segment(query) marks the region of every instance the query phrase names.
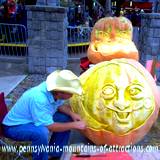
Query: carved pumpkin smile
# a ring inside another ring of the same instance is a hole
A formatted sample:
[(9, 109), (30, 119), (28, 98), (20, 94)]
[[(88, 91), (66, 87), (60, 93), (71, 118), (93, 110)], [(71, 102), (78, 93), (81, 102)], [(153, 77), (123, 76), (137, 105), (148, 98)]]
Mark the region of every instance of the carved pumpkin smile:
[(128, 123), (129, 119), (131, 114), (128, 112), (129, 113), (123, 112), (115, 112), (116, 114), (115, 115), (117, 116), (117, 120), (122, 123)]
[[(97, 41), (94, 43), (92, 43), (90, 44), (91, 50), (95, 52), (94, 54), (99, 54), (103, 56), (108, 56), (108, 59), (106, 60), (110, 60), (109, 56), (115, 56), (116, 54), (116, 58), (125, 58), (128, 54), (128, 57), (132, 55), (129, 55), (134, 52), (137, 53), (137, 49), (132, 41), (127, 41), (129, 40), (123, 41), (121, 39), (121, 42), (115, 41), (111, 43), (108, 43), (103, 41), (101, 42)], [(123, 57), (122, 55), (123, 52)], [(137, 56), (136, 54), (135, 56)]]

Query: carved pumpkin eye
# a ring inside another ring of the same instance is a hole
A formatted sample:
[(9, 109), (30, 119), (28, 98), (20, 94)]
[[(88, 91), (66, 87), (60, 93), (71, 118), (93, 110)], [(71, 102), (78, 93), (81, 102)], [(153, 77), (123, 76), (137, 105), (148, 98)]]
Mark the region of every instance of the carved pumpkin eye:
[(131, 98), (137, 100), (143, 98), (143, 87), (141, 85), (137, 84), (134, 84), (130, 86), (129, 85), (128, 92)]
[(102, 94), (101, 94), (104, 99), (111, 99), (115, 96), (116, 92), (116, 90), (115, 86), (114, 86), (110, 84), (106, 85), (102, 90)]

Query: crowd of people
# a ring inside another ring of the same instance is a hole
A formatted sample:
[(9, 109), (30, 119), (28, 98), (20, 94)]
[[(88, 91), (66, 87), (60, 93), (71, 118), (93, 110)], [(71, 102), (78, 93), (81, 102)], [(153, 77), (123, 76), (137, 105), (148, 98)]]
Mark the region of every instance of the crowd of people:
[(14, 0), (3, 0), (5, 1), (1, 1), (0, 6), (0, 23), (18, 24), (22, 24), (26, 26), (27, 26), (27, 14), (25, 6), (25, 1), (23, 0), (18, 0), (17, 2)]

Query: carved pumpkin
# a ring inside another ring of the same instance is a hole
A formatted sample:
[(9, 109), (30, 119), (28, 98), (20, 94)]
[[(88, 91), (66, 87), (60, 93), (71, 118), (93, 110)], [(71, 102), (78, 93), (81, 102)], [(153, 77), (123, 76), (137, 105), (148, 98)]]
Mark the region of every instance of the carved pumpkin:
[(91, 42), (89, 46), (87, 54), (90, 61), (95, 64), (100, 62), (117, 58), (129, 58), (137, 60), (139, 59), (138, 51), (135, 45), (132, 41), (132, 32), (133, 30), (131, 22), (126, 18), (124, 17), (105, 17), (96, 22), (91, 33)]
[(106, 144), (111, 145), (115, 144), (122, 145), (133, 144), (142, 139), (147, 132), (148, 132), (158, 116), (160, 97), (154, 80), (148, 71), (138, 62), (134, 60), (128, 59), (114, 59), (114, 60), (102, 62), (92, 67), (85, 72), (80, 76), (80, 80), (82, 84), (83, 90), (83, 95), (81, 96), (75, 95), (71, 98), (70, 103), (72, 108), (74, 112), (78, 113), (86, 122), (88, 127), (83, 132), (83, 134), (96, 144)]

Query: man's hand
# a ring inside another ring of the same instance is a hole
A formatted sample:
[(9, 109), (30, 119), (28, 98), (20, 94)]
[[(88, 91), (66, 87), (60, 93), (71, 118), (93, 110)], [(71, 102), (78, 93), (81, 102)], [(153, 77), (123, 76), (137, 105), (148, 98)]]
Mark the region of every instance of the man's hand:
[(75, 121), (81, 121), (82, 120), (80, 116), (81, 115), (79, 115), (76, 113), (72, 112), (70, 115), (74, 122)]
[(79, 115), (76, 113), (75, 113), (72, 111), (70, 106), (68, 105), (64, 105), (60, 107), (59, 107), (58, 111), (59, 109), (59, 111), (68, 115), (74, 120), (72, 121), (81, 121), (82, 120), (80, 116), (81, 115)]
[(75, 126), (75, 129), (84, 130), (86, 127), (86, 123), (82, 120), (80, 121), (73, 122)]
[(61, 132), (72, 129), (84, 130), (86, 127), (86, 123), (85, 122), (81, 120), (81, 121), (70, 122), (64, 123), (55, 122), (52, 124), (47, 126), (47, 127), (50, 131), (57, 132)]

